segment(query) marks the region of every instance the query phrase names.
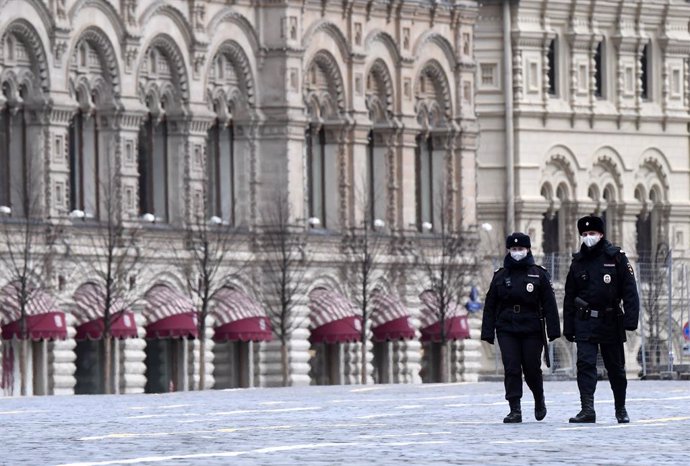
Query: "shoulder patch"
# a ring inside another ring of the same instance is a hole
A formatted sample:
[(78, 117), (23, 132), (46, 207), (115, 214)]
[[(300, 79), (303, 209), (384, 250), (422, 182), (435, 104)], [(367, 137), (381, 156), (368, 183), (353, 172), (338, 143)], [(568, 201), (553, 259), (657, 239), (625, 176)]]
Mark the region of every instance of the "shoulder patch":
[(634, 277), (634, 271), (632, 266), (630, 262), (627, 263), (627, 268), (630, 274), (630, 275)]

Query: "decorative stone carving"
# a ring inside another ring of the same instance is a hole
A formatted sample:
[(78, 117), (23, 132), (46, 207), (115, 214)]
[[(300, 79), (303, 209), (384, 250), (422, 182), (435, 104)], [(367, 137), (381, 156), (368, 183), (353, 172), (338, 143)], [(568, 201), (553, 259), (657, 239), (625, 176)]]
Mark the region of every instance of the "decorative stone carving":
[(56, 40), (54, 46), (53, 52), (54, 56), (54, 65), (57, 69), (61, 67), (63, 57), (68, 47), (66, 40)]
[(124, 5), (123, 5), (125, 24), (131, 28), (135, 28), (137, 25), (136, 11), (137, 7), (137, 0), (124, 0)]
[(134, 71), (134, 67), (136, 59), (138, 54), (139, 48), (136, 44), (129, 44), (125, 45), (124, 57), (125, 67), (125, 73), (130, 74)]
[(193, 10), (193, 25), (195, 32), (205, 32), (205, 7), (202, 3), (197, 1), (194, 5)]

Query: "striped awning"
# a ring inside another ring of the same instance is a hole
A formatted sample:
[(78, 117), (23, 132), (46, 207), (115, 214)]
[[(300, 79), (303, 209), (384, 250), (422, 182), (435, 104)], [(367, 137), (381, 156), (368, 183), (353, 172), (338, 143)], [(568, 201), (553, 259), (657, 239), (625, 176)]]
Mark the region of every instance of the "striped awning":
[[(78, 288), (73, 297), (77, 308), (73, 312), (76, 322), (76, 340), (93, 339), (99, 339), (103, 337), (105, 312), (105, 288), (94, 283), (86, 283)], [(138, 334), (133, 313), (127, 307), (124, 301), (118, 298), (114, 298), (109, 310), (110, 335), (115, 338), (136, 338)]]
[(355, 306), (339, 293), (322, 288), (316, 288), (309, 295), (310, 322), (309, 327), (311, 331), (310, 339), (311, 343), (329, 343), (352, 342), (361, 340), (361, 318), (358, 310)]
[[(89, 282), (79, 287), (73, 296), (76, 305), (76, 309), (73, 313), (77, 326), (102, 318), (104, 314), (105, 304), (105, 287)], [(122, 299), (115, 298), (112, 303), (110, 309), (110, 313), (114, 314), (124, 310), (127, 307)]]
[(214, 341), (269, 341), (272, 337), (270, 322), (262, 308), (247, 294), (235, 289), (224, 287), (216, 293), (212, 302), (211, 316), (213, 315), (217, 323), (214, 332)]
[(165, 285), (155, 285), (146, 293), (145, 298), (146, 303), (143, 315), (146, 320), (146, 338), (198, 337), (197, 320), (197, 312), (191, 300), (177, 291)]
[[(13, 282), (4, 286), (0, 291), (0, 325), (19, 320), (21, 316), (21, 286), (19, 282)], [(28, 288), (26, 291), (27, 300), (25, 309), (26, 315), (36, 315), (45, 314), (57, 310), (57, 306), (55, 301), (49, 294), (42, 290), (37, 288), (32, 289)]]
[[(32, 340), (51, 339), (67, 339), (66, 319), (64, 312), (58, 309), (55, 300), (43, 290), (34, 289), (27, 292), (27, 300), (25, 309), (27, 337)], [(2, 324), (2, 338), (9, 339), (16, 337), (21, 339), (21, 285), (17, 282), (13, 282), (0, 289), (0, 324)]]
[(382, 341), (406, 339), (412, 339), (415, 335), (415, 330), (410, 321), (410, 316), (408, 311), (404, 306), (398, 297), (386, 292), (379, 291), (374, 293), (372, 297), (372, 302), (373, 310), (371, 316), (371, 322), (373, 338), (374, 341)]
[[(439, 304), (438, 296), (432, 290), (426, 290), (419, 295), (422, 304), (421, 315), (421, 327), (422, 341), (432, 341), (437, 342), (441, 340), (441, 332)], [(445, 336), (446, 340), (453, 340), (469, 338), (469, 327), (466, 312), (452, 300), (445, 311), (444, 322)]]

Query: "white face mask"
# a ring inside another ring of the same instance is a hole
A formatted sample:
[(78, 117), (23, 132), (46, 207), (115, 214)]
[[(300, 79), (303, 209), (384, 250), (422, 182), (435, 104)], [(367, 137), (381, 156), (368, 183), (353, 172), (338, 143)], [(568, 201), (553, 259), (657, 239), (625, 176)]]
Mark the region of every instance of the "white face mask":
[(511, 256), (515, 261), (519, 261), (523, 259), (527, 256), (528, 252), (527, 250), (513, 251), (511, 249), (510, 254)]
[(589, 248), (591, 248), (597, 244), (601, 239), (602, 235), (598, 234), (596, 235), (590, 235), (582, 236), (582, 243)]

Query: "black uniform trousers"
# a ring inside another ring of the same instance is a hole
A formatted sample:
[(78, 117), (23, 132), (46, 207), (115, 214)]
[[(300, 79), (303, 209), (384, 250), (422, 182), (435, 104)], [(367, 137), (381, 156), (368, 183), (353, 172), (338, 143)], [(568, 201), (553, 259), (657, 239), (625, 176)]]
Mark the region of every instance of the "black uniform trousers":
[(627, 385), (627, 381), (625, 369), (625, 359), (623, 343), (617, 342), (605, 343), (601, 343), (586, 341), (577, 341), (577, 381), (580, 394), (583, 395), (593, 396), (595, 392), (597, 381), (597, 352), (600, 347), (602, 357), (608, 376), (614, 398), (617, 403), (625, 403), (625, 396)]
[(504, 383), (507, 400), (522, 398), (522, 375), (524, 371), (525, 381), (532, 392), (539, 397), (543, 394), (543, 381), (541, 367), (541, 357), (543, 346), (542, 336), (537, 333), (514, 333), (497, 331), (497, 336), (504, 367)]

